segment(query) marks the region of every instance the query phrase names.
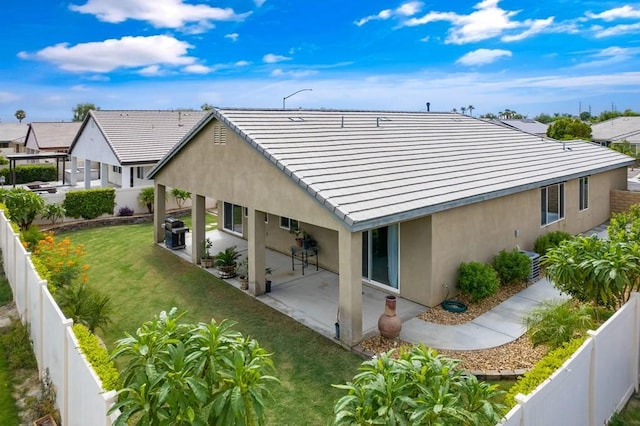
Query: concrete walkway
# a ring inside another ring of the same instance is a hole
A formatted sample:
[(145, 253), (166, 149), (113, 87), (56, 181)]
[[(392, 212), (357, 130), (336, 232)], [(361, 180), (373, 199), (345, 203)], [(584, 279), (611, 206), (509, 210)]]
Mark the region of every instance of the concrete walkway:
[(515, 340), (523, 335), (526, 330), (522, 321), (529, 311), (547, 300), (568, 300), (568, 296), (561, 294), (547, 279), (543, 278), (512, 297), (471, 321), (460, 325), (442, 325), (424, 321), (416, 317), (403, 323), (400, 338), (411, 343), (423, 343), (427, 346), (438, 349), (457, 350), (475, 350), (486, 349), (506, 344)]

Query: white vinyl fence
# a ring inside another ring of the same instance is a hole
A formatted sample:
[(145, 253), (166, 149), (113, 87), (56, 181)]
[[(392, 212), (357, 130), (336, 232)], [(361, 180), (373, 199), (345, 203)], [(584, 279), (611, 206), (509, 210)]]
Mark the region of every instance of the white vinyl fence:
[(530, 394), (516, 396), (517, 405), (511, 410), (501, 424), (505, 426), (539, 426), (543, 425), (586, 426), (604, 425), (614, 413), (620, 411), (634, 392), (638, 390), (638, 377), (640, 358), (639, 328), (640, 322), (640, 294), (634, 293), (628, 303), (597, 330), (589, 332), (590, 336), (579, 349), (562, 367)]
[(0, 211), (0, 247), (2, 251), (4, 269), (11, 286), (18, 311), (22, 322), (28, 324), (40, 375), (42, 378), (48, 368), (50, 378), (56, 389), (57, 405), (60, 411), (62, 423), (66, 426), (83, 425), (110, 426), (115, 418), (107, 417), (107, 411), (115, 403), (116, 391), (105, 392), (99, 379), (78, 348), (78, 343), (72, 330), (73, 320), (65, 318), (47, 288), (47, 282), (39, 277), (27, 252), (2, 211)]

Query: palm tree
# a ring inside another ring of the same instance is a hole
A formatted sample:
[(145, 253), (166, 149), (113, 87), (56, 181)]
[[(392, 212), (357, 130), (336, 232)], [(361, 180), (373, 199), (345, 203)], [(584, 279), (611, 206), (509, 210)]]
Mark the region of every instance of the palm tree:
[(22, 120), (26, 117), (26, 114), (24, 110), (20, 109), (16, 111), (15, 114), (16, 119), (18, 119), (21, 124)]
[(470, 105), (466, 108), (469, 110), (469, 115), (472, 116), (473, 116), (473, 110), (476, 108), (472, 105)]
[(464, 115), (466, 111), (466, 107), (462, 106), (460, 109), (463, 115)]
[(453, 108), (452, 111), (453, 113), (457, 113), (457, 109), (455, 108)]

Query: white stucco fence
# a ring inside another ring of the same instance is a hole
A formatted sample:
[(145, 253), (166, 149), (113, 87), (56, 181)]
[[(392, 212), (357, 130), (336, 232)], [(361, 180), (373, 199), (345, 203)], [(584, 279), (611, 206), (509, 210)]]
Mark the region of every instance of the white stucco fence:
[(634, 392), (638, 390), (638, 377), (640, 358), (639, 328), (640, 320), (640, 294), (634, 293), (628, 303), (596, 331), (589, 331), (590, 336), (565, 364), (531, 394), (515, 396), (518, 403), (508, 414), (501, 424), (507, 426), (571, 425), (582, 426), (593, 426), (606, 424), (613, 414), (621, 410)]
[(0, 210), (0, 242), (3, 255), (3, 266), (13, 292), (18, 312), (22, 322), (28, 324), (40, 375), (42, 378), (48, 368), (50, 378), (56, 389), (57, 405), (60, 411), (62, 423), (69, 426), (79, 425), (110, 426), (115, 418), (107, 415), (108, 409), (114, 404), (116, 391), (105, 392), (99, 379), (78, 348), (78, 343), (72, 330), (73, 320), (65, 318), (47, 288), (47, 282), (39, 277), (30, 258), (30, 254), (24, 249), (18, 235), (14, 232), (4, 214)]

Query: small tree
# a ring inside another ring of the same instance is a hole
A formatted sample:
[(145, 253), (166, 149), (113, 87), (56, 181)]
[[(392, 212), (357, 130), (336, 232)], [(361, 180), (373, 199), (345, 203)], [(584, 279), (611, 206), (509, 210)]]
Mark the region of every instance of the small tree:
[(463, 374), (463, 370), (457, 368), (459, 361), (439, 355), (436, 351), (421, 344), (409, 350), (403, 350), (398, 353), (394, 350), (384, 353), (375, 359), (364, 361), (359, 368), (359, 372), (352, 381), (342, 385), (332, 385), (348, 392), (334, 403), (335, 425), (467, 425), (495, 425), (501, 418), (500, 414), (503, 407), (498, 401), (504, 393), (495, 385), (479, 382), (475, 376)]
[(42, 217), (49, 221), (53, 224), (55, 224), (57, 220), (64, 218), (66, 212), (63, 203), (53, 203), (45, 205), (42, 213)]
[(122, 387), (118, 393), (118, 403), (109, 411), (122, 410), (114, 425), (189, 425), (198, 424), (243, 425), (250, 426), (264, 424), (264, 408), (272, 386), (279, 381), (272, 374), (274, 370), (271, 357), (255, 340), (244, 337), (238, 332), (233, 330), (235, 323), (228, 321), (192, 324), (182, 324), (178, 321), (185, 313), (179, 314), (174, 307), (169, 313), (163, 311), (151, 321), (146, 322), (132, 335), (119, 340), (112, 355), (113, 359), (124, 358), (126, 363), (121, 374)]
[(559, 140), (564, 140), (579, 139), (590, 140), (592, 133), (591, 127), (589, 124), (582, 122), (580, 119), (564, 117), (556, 120), (547, 128), (547, 136)]
[(9, 219), (18, 225), (21, 230), (27, 230), (30, 226), (38, 214), (43, 211), (45, 204), (44, 199), (39, 195), (29, 190), (22, 188), (13, 188), (3, 193), (4, 202), (9, 212)]
[(100, 110), (100, 108), (95, 106), (93, 103), (78, 103), (73, 110), (73, 116), (72, 120), (75, 122), (83, 121), (88, 113), (92, 110)]
[(176, 205), (177, 203), (178, 208), (182, 208), (186, 200), (190, 199), (191, 197), (191, 193), (187, 191), (176, 188), (172, 188), (172, 194), (176, 200)]
[(143, 188), (140, 192), (138, 196), (138, 200), (141, 204), (146, 206), (149, 212), (149, 213), (153, 213), (153, 208), (155, 196), (154, 189), (153, 187), (146, 187), (148, 188)]
[(26, 118), (26, 114), (24, 110), (20, 109), (16, 111), (15, 114), (16, 119), (18, 119), (20, 123), (21, 123), (24, 118)]

